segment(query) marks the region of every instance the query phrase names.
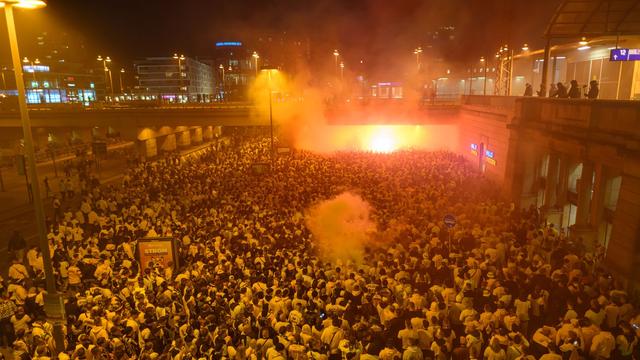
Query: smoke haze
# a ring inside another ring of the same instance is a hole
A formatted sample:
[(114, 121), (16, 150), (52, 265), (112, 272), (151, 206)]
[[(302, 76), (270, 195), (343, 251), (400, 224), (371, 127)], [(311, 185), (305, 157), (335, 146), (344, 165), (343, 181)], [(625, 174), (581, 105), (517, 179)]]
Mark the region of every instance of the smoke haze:
[(335, 197), (317, 204), (308, 209), (305, 218), (307, 226), (312, 233), (314, 241), (318, 249), (320, 258), (334, 262), (359, 262), (363, 260), (365, 247), (373, 243), (376, 225), (371, 219), (371, 206), (358, 195), (351, 192), (345, 192)]

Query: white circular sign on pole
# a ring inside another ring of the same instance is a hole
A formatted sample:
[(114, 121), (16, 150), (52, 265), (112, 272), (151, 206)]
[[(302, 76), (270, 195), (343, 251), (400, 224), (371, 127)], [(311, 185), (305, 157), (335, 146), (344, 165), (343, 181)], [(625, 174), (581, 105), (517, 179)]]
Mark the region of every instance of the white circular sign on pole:
[(452, 228), (454, 227), (456, 223), (456, 219), (454, 215), (450, 214), (448, 214), (444, 216), (443, 221), (447, 227)]

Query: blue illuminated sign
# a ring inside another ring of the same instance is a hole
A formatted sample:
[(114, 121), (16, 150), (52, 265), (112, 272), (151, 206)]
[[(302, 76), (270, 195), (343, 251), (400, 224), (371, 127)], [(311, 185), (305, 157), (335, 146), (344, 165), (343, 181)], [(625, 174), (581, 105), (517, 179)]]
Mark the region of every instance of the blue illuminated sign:
[(640, 60), (640, 49), (634, 49), (619, 48), (615, 49), (611, 49), (610, 54), (610, 61), (636, 61)]
[(26, 72), (32, 73), (37, 72), (48, 72), (49, 70), (49, 66), (43, 65), (23, 65), (23, 71)]
[(224, 47), (229, 46), (238, 47), (242, 46), (242, 42), (238, 42), (226, 41), (224, 42), (216, 42), (216, 47)]
[(471, 144), (470, 145), (471, 149), (476, 150), (477, 150), (478, 147), (477, 144), (473, 143)]
[(493, 159), (494, 157), (494, 152), (490, 150), (485, 150), (485, 153), (486, 157)]

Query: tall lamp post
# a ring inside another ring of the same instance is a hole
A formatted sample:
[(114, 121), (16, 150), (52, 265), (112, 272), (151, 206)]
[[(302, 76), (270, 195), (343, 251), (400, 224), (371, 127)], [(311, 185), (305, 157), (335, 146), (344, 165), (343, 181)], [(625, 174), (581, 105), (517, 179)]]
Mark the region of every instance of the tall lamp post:
[(256, 51), (254, 51), (252, 55), (255, 61), (255, 70), (256, 78), (258, 75), (258, 61), (259, 57), (260, 57)]
[(119, 74), (120, 92), (122, 94), (124, 94), (123, 75), (125, 73), (125, 69), (123, 68), (121, 68)]
[(420, 71), (421, 65), (420, 56), (423, 51), (421, 47), (417, 47), (419, 48), (414, 49), (414, 53), (416, 56), (416, 60), (417, 70)]
[[(27, 105), (21, 59), (20, 58), (13, 14), (13, 7), (29, 9), (45, 8), (46, 4), (43, 0), (0, 0), (0, 8), (4, 8), (13, 65), (18, 93), (18, 99), (24, 138), (25, 152), (28, 170), (31, 180), (30, 186), (34, 199), (33, 203), (35, 213), (39, 247), (42, 253), (46, 287), (49, 299), (57, 299), (56, 304), (57, 316), (63, 316), (63, 306), (61, 298), (57, 296), (56, 283), (52, 266), (46, 228), (45, 213), (42, 201), (37, 173), (31, 124)], [(61, 322), (54, 322), (54, 330), (53, 335), (57, 352), (64, 351), (64, 339)]]
[(108, 56), (107, 55), (104, 59), (101, 55), (98, 55), (97, 60), (102, 62), (104, 71), (105, 71), (105, 85), (107, 81), (108, 78), (109, 82), (111, 95), (111, 101), (113, 101), (114, 92), (111, 71), (108, 65), (112, 61), (110, 57)]
[(274, 68), (264, 68), (260, 71), (266, 72), (268, 77), (269, 106), (269, 111), (270, 133), (270, 153), (271, 167), (273, 171), (274, 165), (274, 128), (273, 124), (272, 101), (272, 94), (273, 90), (272, 85), (272, 72), (278, 72), (278, 69)]
[(481, 63), (483, 67), (484, 82), (483, 85), (483, 95), (486, 96), (487, 77), (487, 65), (485, 57), (481, 57), (480, 60)]
[(183, 85), (182, 78), (183, 80), (182, 65), (182, 61), (186, 60), (185, 59), (185, 56), (181, 54), (179, 56), (176, 52), (175, 54), (174, 52), (173, 59), (177, 60), (178, 67), (179, 81), (179, 93), (181, 93), (183, 89)]
[(221, 65), (220, 63), (219, 68), (220, 69), (222, 74), (221, 74), (222, 92), (222, 100), (224, 100), (225, 94), (225, 69), (222, 63)]
[(335, 72), (337, 78), (338, 72), (338, 61), (340, 54), (338, 50), (336, 48), (333, 52), (335, 63)]

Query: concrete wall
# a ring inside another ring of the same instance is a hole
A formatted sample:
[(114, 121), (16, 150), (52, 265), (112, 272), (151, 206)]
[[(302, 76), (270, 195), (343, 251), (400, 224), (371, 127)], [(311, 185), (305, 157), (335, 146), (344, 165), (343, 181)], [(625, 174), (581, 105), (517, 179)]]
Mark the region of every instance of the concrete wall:
[[(485, 166), (485, 173), (499, 182), (507, 193), (521, 206), (537, 205), (551, 222), (567, 225), (570, 236), (583, 238), (587, 246), (592, 248), (598, 244), (607, 247), (605, 263), (631, 290), (640, 293), (640, 103), (619, 101), (554, 100), (550, 99), (475, 97), (464, 99), (460, 120), (460, 152), (472, 161), (479, 159), (470, 153), (469, 143), (484, 143), (495, 153), (496, 167)], [(611, 185), (615, 178), (618, 185)]]
[[(486, 175), (502, 186), (507, 196), (511, 196), (511, 184), (508, 180), (512, 175), (513, 170), (510, 165), (515, 161), (513, 144), (517, 135), (511, 130), (510, 125), (513, 120), (515, 104), (515, 98), (504, 98), (499, 102), (491, 103), (486, 101), (493, 97), (473, 96), (468, 96), (461, 109), (458, 121), (459, 131), (459, 138), (458, 151), (470, 161), (478, 166)], [(493, 152), (493, 159), (487, 158), (486, 150)], [(471, 144), (477, 145), (477, 150), (473, 151)]]

